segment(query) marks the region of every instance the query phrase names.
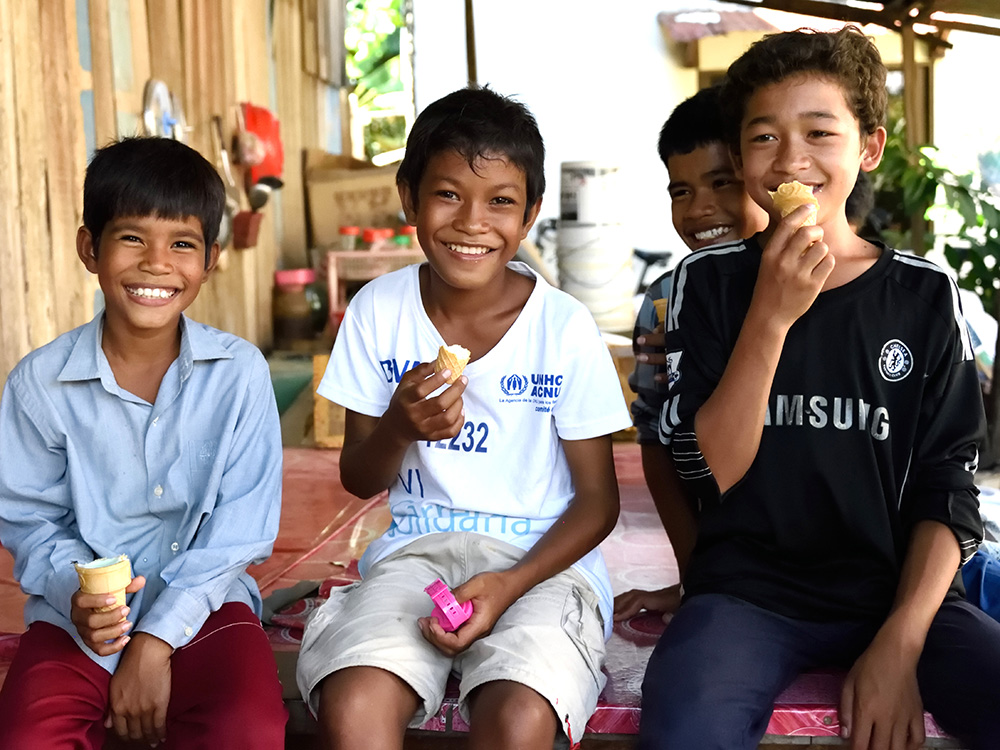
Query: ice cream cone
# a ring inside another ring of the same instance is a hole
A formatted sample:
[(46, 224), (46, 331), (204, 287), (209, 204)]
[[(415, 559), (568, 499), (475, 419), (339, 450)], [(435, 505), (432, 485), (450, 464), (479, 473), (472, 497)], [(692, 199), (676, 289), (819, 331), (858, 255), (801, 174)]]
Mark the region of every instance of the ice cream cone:
[(435, 374), (446, 369), (450, 370), (451, 374), (447, 382), (449, 385), (454, 383), (461, 375), (470, 358), (471, 352), (460, 345), (440, 346), (437, 359), (435, 365)]
[(664, 298), (655, 300), (653, 302), (657, 315), (657, 322), (662, 323), (665, 319), (668, 300)]
[(87, 594), (113, 594), (116, 598), (116, 604), (96, 609), (100, 612), (106, 612), (125, 605), (125, 590), (132, 579), (131, 565), (127, 555), (121, 555), (117, 557), (99, 559), (89, 563), (74, 563), (79, 578), (80, 590)]
[(807, 226), (815, 225), (818, 209), (818, 202), (813, 194), (812, 187), (796, 181), (781, 184), (776, 191), (768, 191), (774, 205), (779, 211), (783, 218), (802, 205), (811, 204), (814, 209), (802, 225)]

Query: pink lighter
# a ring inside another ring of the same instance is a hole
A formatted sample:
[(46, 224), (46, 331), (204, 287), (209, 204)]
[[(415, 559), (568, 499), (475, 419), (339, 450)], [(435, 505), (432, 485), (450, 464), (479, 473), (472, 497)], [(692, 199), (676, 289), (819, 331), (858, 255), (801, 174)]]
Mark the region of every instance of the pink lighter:
[(459, 604), (450, 590), (441, 580), (438, 579), (424, 589), (436, 605), (430, 616), (436, 617), (443, 630), (449, 632), (454, 631), (472, 615), (473, 606), (471, 601)]

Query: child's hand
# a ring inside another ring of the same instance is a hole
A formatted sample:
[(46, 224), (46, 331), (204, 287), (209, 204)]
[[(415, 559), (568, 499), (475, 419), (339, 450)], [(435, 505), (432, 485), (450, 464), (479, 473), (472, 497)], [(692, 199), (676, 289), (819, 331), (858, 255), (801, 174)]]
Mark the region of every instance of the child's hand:
[(464, 376), (438, 395), (428, 399), (428, 396), (446, 384), (450, 371), (446, 370), (434, 374), (434, 363), (423, 363), (406, 372), (401, 378), (382, 421), (391, 424), (399, 435), (408, 443), (424, 440), (436, 441), (457, 436), (464, 423), (464, 408), (461, 398), (469, 380)]
[(680, 605), (680, 585), (676, 584), (659, 590), (651, 591), (633, 589), (615, 597), (614, 602), (613, 619), (617, 622), (626, 620), (644, 610), (663, 614), (663, 619), (668, 621), (670, 616), (676, 612)]
[[(121, 651), (130, 640), (126, 633), (134, 624), (126, 619), (131, 609), (126, 606), (107, 612), (96, 612), (97, 608), (112, 605), (116, 602), (114, 595), (98, 594), (86, 594), (78, 590), (72, 595), (70, 618), (84, 643), (99, 656), (107, 656)], [(127, 594), (134, 593), (144, 587), (145, 581), (143, 576), (134, 577), (126, 589)]]
[(788, 328), (810, 308), (834, 268), (835, 261), (823, 239), (823, 228), (816, 226), (801, 226), (811, 210), (810, 206), (801, 206), (781, 220), (762, 253), (760, 270), (754, 292), (753, 305), (763, 306), (762, 312), (775, 322)]
[(899, 640), (880, 632), (868, 648), (856, 661), (843, 686), (839, 710), (842, 737), (850, 738), (852, 750), (894, 750), (903, 748), (915, 750), (923, 746), (924, 740), (923, 707), (916, 676), (916, 658), (900, 653)]
[(445, 632), (435, 617), (426, 617), (418, 619), (418, 624), (424, 637), (444, 654), (453, 657), (465, 650), (476, 639), (490, 632), (498, 619), (520, 595), (511, 585), (507, 576), (503, 573), (488, 572), (477, 575), (452, 591), (459, 604), (472, 600), (473, 604), (473, 612), (470, 618), (453, 632)]
[[(664, 323), (660, 322), (651, 332), (638, 336), (635, 341), (636, 352), (635, 357), (637, 362), (663, 368), (666, 364), (666, 346), (664, 328)], [(654, 382), (666, 385), (668, 382), (668, 375), (665, 370), (654, 373)]]
[(154, 747), (165, 739), (166, 718), (170, 695), (172, 647), (157, 637), (144, 633), (138, 633), (124, 653), (110, 684), (108, 714), (105, 720), (105, 728), (113, 728), (121, 739), (142, 740)]

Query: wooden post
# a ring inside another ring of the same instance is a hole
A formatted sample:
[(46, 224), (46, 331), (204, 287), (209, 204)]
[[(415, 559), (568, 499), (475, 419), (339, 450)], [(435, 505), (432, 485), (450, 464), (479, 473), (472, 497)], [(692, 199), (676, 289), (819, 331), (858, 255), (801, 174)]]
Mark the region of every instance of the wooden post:
[(82, 188), (87, 156), (80, 99), (81, 73), (76, 22), (75, 0), (57, 0), (40, 4), (41, 46), (47, 51), (42, 57), (42, 68), (45, 85), (44, 107), (46, 132), (46, 173), (49, 225), (51, 234), (53, 274), (57, 289), (54, 300), (56, 332), (60, 334), (89, 320), (93, 312), (93, 294), (97, 286), (96, 277), (87, 272), (75, 253), (76, 231), (82, 220)]
[(17, 33), (13, 36), (15, 58), (14, 71), (15, 92), (18, 101), (17, 114), (17, 163), (20, 187), (20, 207), (18, 221), (22, 245), (28, 318), (29, 343), (32, 349), (49, 342), (56, 336), (52, 244), (48, 229), (48, 201), (46, 185), (46, 123), (45, 108), (31, 103), (35, 93), (45, 90), (41, 66), (25, 64), (17, 61), (29, 60), (38, 53), (41, 34), (39, 6), (32, 3), (13, 3), (13, 23)]
[(473, 0), (465, 0), (465, 20), (466, 38), (467, 58), (468, 86), (472, 87), (477, 85), (477, 66), (474, 21), (473, 8)]
[[(903, 88), (906, 143), (911, 148), (921, 145), (920, 138), (923, 129), (921, 125), (922, 116), (919, 105), (921, 98), (918, 88), (920, 84), (915, 57), (915, 36), (912, 24), (904, 22), (902, 30), (903, 77), (904, 81)], [(924, 217), (925, 206), (911, 217), (911, 230), (913, 250), (917, 255), (923, 256), (927, 249), (926, 243), (927, 223)]]
[(0, 365), (4, 379), (13, 366), (29, 351), (28, 320), (25, 295), (24, 259), (21, 234), (18, 230), (20, 183), (18, 170), (17, 133), (17, 102), (15, 94), (15, 38), (17, 31), (13, 23), (14, 14), (10, 3), (0, 3), (0, 271)]

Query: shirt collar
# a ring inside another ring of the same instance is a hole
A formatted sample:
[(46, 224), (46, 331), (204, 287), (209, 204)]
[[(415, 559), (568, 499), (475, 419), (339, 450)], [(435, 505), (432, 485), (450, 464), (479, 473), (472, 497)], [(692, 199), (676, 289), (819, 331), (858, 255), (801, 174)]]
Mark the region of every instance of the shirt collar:
[[(83, 381), (108, 378), (114, 381), (107, 359), (101, 347), (104, 319), (103, 310), (90, 322), (83, 326), (66, 362), (58, 377), (59, 382)], [(232, 354), (224, 347), (213, 329), (198, 323), (190, 321), (182, 314), (180, 319), (181, 341), (178, 361), (182, 381), (188, 378), (195, 361), (233, 358)]]

